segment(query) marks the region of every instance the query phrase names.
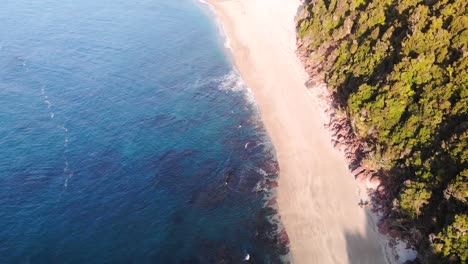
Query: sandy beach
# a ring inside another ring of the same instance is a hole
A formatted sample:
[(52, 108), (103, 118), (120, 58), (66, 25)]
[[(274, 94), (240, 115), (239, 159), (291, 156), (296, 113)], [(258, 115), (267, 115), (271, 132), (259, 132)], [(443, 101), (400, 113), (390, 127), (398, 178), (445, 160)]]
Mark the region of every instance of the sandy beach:
[(324, 127), (324, 115), (317, 97), (308, 91), (304, 84), (307, 77), (300, 62), (295, 53), (296, 47), (294, 18), (301, 3), (297, 0), (209, 0), (222, 23), (230, 40), (235, 62), (243, 78), (252, 90), (260, 109), (264, 123), (277, 151), (280, 168), (278, 202), (281, 218), (289, 235), (294, 263), (385, 263), (382, 246), (383, 242), (367, 209), (359, 208), (358, 203), (360, 198), (356, 183), (350, 174), (342, 154), (332, 147), (330, 133)]

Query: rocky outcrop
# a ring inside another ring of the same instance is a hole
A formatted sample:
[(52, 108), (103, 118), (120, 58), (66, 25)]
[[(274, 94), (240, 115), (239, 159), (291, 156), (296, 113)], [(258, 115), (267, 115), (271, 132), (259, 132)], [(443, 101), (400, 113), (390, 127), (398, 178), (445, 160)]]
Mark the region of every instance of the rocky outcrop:
[(297, 54), (304, 67), (304, 69), (308, 76), (308, 80), (306, 86), (313, 95), (318, 99), (318, 103), (323, 111), (324, 125), (330, 132), (331, 136), (331, 142), (337, 150), (342, 152), (347, 162), (350, 173), (354, 176), (355, 180), (367, 188), (368, 192), (372, 198), (372, 206), (373, 210), (382, 212), (388, 210), (388, 192), (382, 182), (383, 176), (379, 174), (376, 168), (371, 167), (363, 162), (369, 155), (371, 150), (365, 141), (357, 136), (350, 118), (342, 108), (342, 99), (328, 88), (325, 81), (325, 63), (331, 62), (324, 62), (317, 58), (324, 57), (328, 58), (336, 47), (332, 42), (320, 47), (329, 47), (326, 49), (320, 48), (314, 51), (308, 50), (309, 44), (307, 38), (303, 38), (297, 37)]
[[(327, 111), (330, 118), (329, 123), (325, 125), (330, 131), (332, 135), (332, 143), (334, 147), (343, 152), (345, 158), (348, 164), (349, 169), (351, 173), (355, 178), (355, 179), (361, 183), (365, 183), (368, 189), (375, 190), (380, 186), (380, 178), (375, 170), (363, 164), (363, 160), (370, 151), (366, 143), (360, 140), (355, 134), (349, 119), (345, 116), (341, 116), (337, 113), (337, 109), (333, 109), (331, 105)], [(333, 106), (333, 98), (330, 98), (331, 104)], [(313, 87), (308, 88), (313, 90)]]
[(326, 86), (323, 77), (323, 73), (320, 66), (317, 62), (311, 61), (308, 55), (308, 51), (303, 46), (299, 46), (297, 52), (300, 59), (304, 65), (305, 70), (309, 77), (309, 79), (306, 85), (310, 92), (316, 96), (319, 100), (319, 104), (323, 110), (324, 116), (325, 127), (330, 130), (332, 136), (331, 141), (335, 148), (342, 152), (347, 162), (350, 171), (357, 181), (366, 185), (369, 190), (376, 191), (381, 184), (381, 180), (376, 170), (363, 164), (363, 160), (368, 154), (370, 150), (366, 143), (362, 140), (358, 138), (354, 131), (352, 124), (349, 118), (338, 109), (339, 101), (334, 94), (331, 93)]

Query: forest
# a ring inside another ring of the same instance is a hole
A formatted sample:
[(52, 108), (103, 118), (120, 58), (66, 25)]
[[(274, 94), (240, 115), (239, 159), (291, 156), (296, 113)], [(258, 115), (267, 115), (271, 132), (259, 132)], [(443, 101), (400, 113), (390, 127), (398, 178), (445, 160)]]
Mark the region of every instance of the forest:
[(297, 21), (299, 51), (306, 55), (306, 60), (330, 89), (339, 111), (349, 119), (355, 134), (370, 147), (363, 162), (380, 172), (389, 198), (376, 201), (386, 208), (384, 217), (390, 220), (391, 228), (397, 231), (418, 250), (418, 258), (412, 263), (468, 263), (468, 52), (468, 13), (466, 0), (402, 0), (398, 1), (382, 0), (306, 0)]

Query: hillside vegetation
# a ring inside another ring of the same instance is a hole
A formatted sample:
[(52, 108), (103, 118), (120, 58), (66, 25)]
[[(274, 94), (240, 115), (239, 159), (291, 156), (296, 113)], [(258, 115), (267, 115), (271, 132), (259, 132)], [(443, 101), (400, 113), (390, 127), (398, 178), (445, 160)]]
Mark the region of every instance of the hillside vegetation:
[(419, 252), (418, 261), (426, 263), (466, 263), (468, 259), (468, 48), (468, 13), (466, 0), (403, 0), (399, 1), (383, 0), (306, 0), (298, 21), (298, 35), (299, 51), (309, 72), (322, 78), (331, 90), (341, 112), (349, 117), (355, 134), (371, 148), (363, 162), (379, 171), (383, 178), (389, 199), (380, 199), (386, 208), (386, 219), (391, 219), (392, 229), (396, 230), (405, 238), (413, 242)]

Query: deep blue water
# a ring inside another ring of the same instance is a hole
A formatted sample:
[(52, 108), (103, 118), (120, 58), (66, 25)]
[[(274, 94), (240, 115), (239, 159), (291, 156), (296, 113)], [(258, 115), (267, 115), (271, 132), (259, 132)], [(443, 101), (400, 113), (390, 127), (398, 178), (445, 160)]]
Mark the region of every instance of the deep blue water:
[(228, 57), (217, 27), (206, 8), (192, 0), (7, 0), (1, 3), (0, 14), (0, 263), (241, 263), (249, 253), (251, 263), (278, 263), (287, 250), (280, 242), (277, 221), (268, 221), (276, 212), (264, 205), (271, 194), (270, 182), (277, 178), (277, 167), (273, 149), (259, 120), (257, 112)]

